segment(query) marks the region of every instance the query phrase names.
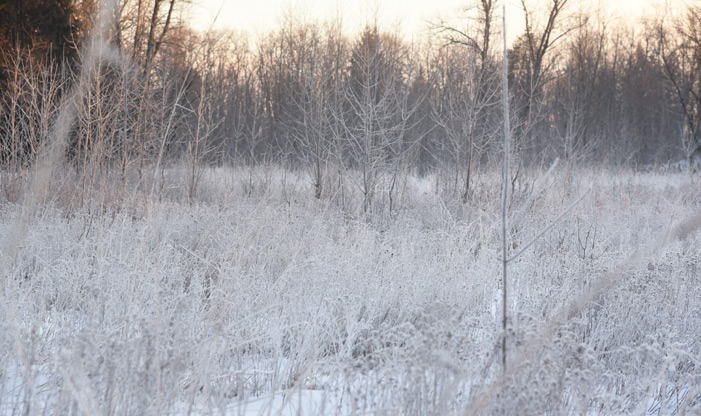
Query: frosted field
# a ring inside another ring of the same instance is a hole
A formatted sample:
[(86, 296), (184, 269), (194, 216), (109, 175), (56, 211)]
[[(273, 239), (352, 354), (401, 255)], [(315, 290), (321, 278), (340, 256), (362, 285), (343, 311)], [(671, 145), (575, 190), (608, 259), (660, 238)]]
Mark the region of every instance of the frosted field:
[[(644, 173), (558, 170), (527, 211), (523, 223), (511, 232), (511, 253), (516, 252), (592, 184), (583, 202), (510, 265), (508, 370), (501, 371), (501, 282), (498, 173), (479, 176), (472, 200), (462, 205), (458, 196), (443, 188), (451, 179), (431, 176), (405, 178), (398, 210), (389, 214), (379, 195), (374, 216), (359, 215), (362, 200), (349, 180), (345, 188), (319, 202), (303, 175), (263, 166), (256, 169), (213, 169), (205, 172), (195, 201), (186, 201), (176, 179), (166, 183), (158, 198), (133, 193), (126, 197), (110, 190), (95, 193), (95, 199), (80, 209), (68, 209), (66, 191), (37, 213), (21, 238), (9, 238), (19, 222), (21, 207), (0, 198), (0, 232), (3, 251), (0, 321), (0, 414), (179, 414), (273, 415), (674, 414), (701, 414), (701, 230), (684, 221), (701, 210), (701, 175), (688, 173)], [(543, 172), (532, 172), (517, 185), (508, 206), (514, 214), (531, 194), (533, 181)]]

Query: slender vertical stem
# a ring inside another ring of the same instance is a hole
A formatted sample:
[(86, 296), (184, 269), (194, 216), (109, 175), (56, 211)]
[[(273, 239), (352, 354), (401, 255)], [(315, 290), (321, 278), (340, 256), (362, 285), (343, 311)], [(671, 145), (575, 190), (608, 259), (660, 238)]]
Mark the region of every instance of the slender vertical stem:
[(503, 371), (506, 372), (506, 352), (507, 330), (507, 243), (506, 239), (507, 227), (507, 222), (506, 218), (509, 174), (510, 136), (509, 104), (508, 99), (508, 64), (506, 34), (505, 4), (503, 7), (503, 61), (502, 88), (504, 115), (504, 150), (503, 173), (502, 202), (502, 297), (503, 311), (502, 318), (502, 328), (503, 332), (502, 345), (502, 363)]

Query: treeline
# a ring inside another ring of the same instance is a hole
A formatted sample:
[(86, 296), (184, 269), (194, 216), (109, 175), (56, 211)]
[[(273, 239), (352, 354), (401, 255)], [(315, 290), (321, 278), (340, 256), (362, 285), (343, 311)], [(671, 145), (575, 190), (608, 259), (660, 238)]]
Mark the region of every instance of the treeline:
[[(351, 169), (368, 209), (378, 189), (388, 190), (391, 210), (392, 191), (403, 172), (416, 169), (442, 169), (451, 174), (454, 189), (467, 199), (474, 173), (498, 155), (498, 136), (502, 135), (501, 96), (501, 19), (496, 0), (471, 1), (458, 20), (433, 22), (425, 37), (412, 43), (378, 24), (368, 24), (359, 34), (347, 35), (338, 22), (310, 23), (289, 16), (276, 31), (253, 40), (235, 32), (195, 33), (184, 24), (185, 0), (121, 0), (116, 3), (110, 35), (111, 49), (102, 52), (75, 119), (66, 158), (89, 182), (99, 175), (118, 173), (127, 181), (128, 173), (172, 161), (184, 161), (188, 167), (187, 193), (194, 194), (203, 164), (285, 162), (308, 171), (318, 198)], [(509, 79), (516, 172), (525, 164), (560, 157), (568, 163), (660, 164), (695, 157), (701, 150), (701, 7), (691, 6), (674, 16), (653, 16), (639, 25), (627, 27), (579, 11), (576, 0), (549, 0), (543, 9), (532, 8), (525, 0), (526, 29), (509, 48)], [(6, 0), (0, 8), (0, 79), (1, 91), (0, 138), (3, 169), (18, 171), (27, 167), (49, 138), (62, 96), (75, 81), (93, 26), (90, 20), (97, 8), (96, 0)]]

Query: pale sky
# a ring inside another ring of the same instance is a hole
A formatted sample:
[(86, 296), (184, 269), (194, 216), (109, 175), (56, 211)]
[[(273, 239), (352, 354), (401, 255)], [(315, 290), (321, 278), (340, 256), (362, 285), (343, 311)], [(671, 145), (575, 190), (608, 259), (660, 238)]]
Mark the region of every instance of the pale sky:
[[(381, 27), (389, 28), (399, 24), (401, 34), (409, 40), (414, 36), (420, 37), (421, 33), (426, 27), (426, 22), (440, 16), (449, 19), (459, 16), (461, 8), (475, 1), (465, 0), (273, 0), (195, 0), (191, 9), (193, 16), (191, 21), (193, 26), (203, 31), (210, 27), (218, 10), (222, 9), (213, 28), (231, 28), (250, 34), (254, 39), (256, 35), (266, 33), (278, 27), (285, 13), (292, 11), (295, 15), (306, 16), (310, 21), (330, 19), (341, 15), (344, 29), (354, 34), (377, 13)], [(615, 22), (634, 24), (641, 16), (652, 13), (668, 4), (678, 8), (695, 0), (573, 0), (569, 10), (602, 4), (607, 16)], [(513, 39), (523, 31), (524, 25), (519, 0), (506, 0), (508, 39)], [(529, 0), (529, 4), (546, 7), (550, 0)], [(499, 15), (501, 15), (501, 2), (499, 2)], [(501, 18), (497, 26), (501, 27)]]

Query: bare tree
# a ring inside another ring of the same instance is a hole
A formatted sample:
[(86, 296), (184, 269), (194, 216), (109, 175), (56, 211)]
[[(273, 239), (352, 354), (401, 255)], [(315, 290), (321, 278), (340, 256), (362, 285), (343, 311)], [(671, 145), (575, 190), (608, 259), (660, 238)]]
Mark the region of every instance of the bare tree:
[[(454, 163), (454, 190), (457, 186), (461, 174), (464, 170), (464, 184), (460, 193), (462, 201), (466, 202), (470, 193), (473, 162), (480, 159), (484, 150), (496, 131), (497, 126), (493, 121), (489, 111), (498, 99), (498, 71), (496, 71), (490, 51), (495, 2), (491, 0), (480, 0), (465, 9), (467, 25), (461, 29), (442, 21), (433, 25), (434, 31), (442, 35), (451, 49), (442, 52), (444, 56), (438, 65), (440, 71), (438, 91), (435, 97), (432, 114), (435, 121), (445, 131)], [(456, 46), (459, 50), (452, 50)]]
[(685, 155), (689, 160), (696, 154), (701, 153), (701, 6), (690, 6), (684, 16), (673, 20), (672, 24), (666, 24), (664, 17), (655, 24), (657, 54), (662, 63), (665, 76), (672, 87), (680, 112), (684, 119), (685, 124), (681, 134)]
[(297, 104), (297, 109), (291, 116), (293, 137), (297, 145), (299, 156), (308, 170), (316, 198), (320, 199), (324, 190), (325, 175), (332, 150), (332, 133), (331, 126), (334, 111), (332, 107), (336, 102), (334, 95), (341, 86), (338, 71), (334, 64), (335, 60), (333, 53), (334, 34), (328, 33), (325, 40), (315, 27), (311, 27), (304, 47), (308, 49), (306, 59), (299, 74), (300, 91), (295, 100)]
[[(360, 171), (361, 177), (357, 184), (363, 196), (363, 212), (370, 212), (379, 186), (387, 172), (396, 172), (398, 159), (406, 155), (412, 145), (406, 142), (407, 137), (408, 121), (416, 108), (406, 99), (410, 91), (412, 68), (411, 54), (407, 55), (396, 37), (380, 33), (378, 27), (367, 27), (356, 44), (352, 54), (350, 68), (350, 77), (344, 91), (346, 106), (341, 113), (334, 117), (339, 117), (352, 162)], [(390, 181), (390, 194), (393, 189)], [(396, 179), (393, 173), (390, 177)]]
[[(159, 50), (170, 27), (172, 17), (176, 2), (176, 0), (153, 0), (153, 8), (148, 29), (147, 44), (144, 63), (144, 67), (148, 67), (154, 59)], [(162, 23), (161, 9), (164, 2), (168, 3), (164, 21)]]
[(201, 45), (202, 52), (194, 63), (199, 85), (199, 89), (194, 102), (190, 104), (193, 120), (188, 125), (188, 131), (186, 147), (186, 158), (188, 163), (187, 188), (188, 199), (193, 199), (203, 171), (203, 164), (214, 159), (214, 155), (222, 143), (217, 144), (214, 135), (217, 125), (222, 120), (215, 120), (213, 108), (216, 104), (217, 84), (211, 80), (216, 77), (217, 66), (222, 64), (217, 60), (223, 56), (217, 50), (226, 46), (220, 44), (227, 39), (219, 33), (207, 32), (202, 39), (194, 38), (195, 45)]
[(441, 54), (443, 62), (438, 65), (439, 76), (432, 100), (432, 118), (445, 134), (445, 143), (453, 161), (453, 188), (457, 189), (462, 177), (460, 193), (462, 201), (466, 202), (470, 194), (472, 173), (476, 161), (480, 161), (484, 152), (498, 130), (497, 118), (493, 111), (495, 102), (498, 97), (498, 86), (494, 84), (498, 77), (496, 72), (482, 72), (471, 51), (464, 49), (451, 51), (446, 49)]
[[(550, 0), (544, 14), (547, 16), (543, 22), (538, 19), (533, 9), (527, 0), (521, 0), (521, 5), (525, 18), (525, 32), (519, 37), (510, 51), (509, 62), (510, 81), (514, 84), (514, 90), (516, 101), (516, 113), (520, 130), (517, 140), (518, 156), (522, 156), (527, 144), (531, 142), (534, 126), (544, 117), (539, 108), (543, 99), (544, 88), (552, 68), (552, 62), (546, 59), (547, 55), (556, 44), (576, 28), (576, 25), (565, 23), (565, 12), (572, 0)], [(523, 157), (518, 157), (518, 166), (514, 174), (513, 182), (518, 178)]]
[[(14, 201), (19, 198), (23, 180), (34, 159), (46, 142), (51, 132), (51, 124), (58, 110), (59, 99), (68, 81), (68, 75), (55, 63), (44, 64), (34, 59), (26, 59), (21, 49), (2, 53), (3, 65), (11, 75), (5, 84), (5, 89), (0, 99), (0, 169), (4, 170), (5, 179), (2, 184), (6, 200)], [(24, 51), (30, 55), (32, 51)]]
[(552, 115), (552, 144), (559, 156), (571, 165), (586, 159), (598, 145), (600, 138), (597, 127), (604, 120), (598, 118), (605, 116), (596, 109), (606, 102), (606, 92), (601, 89), (601, 79), (606, 63), (606, 34), (608, 30), (606, 23), (601, 18), (598, 22), (599, 27), (593, 28), (590, 20), (582, 17), (570, 41), (565, 47), (565, 55), (561, 64), (556, 70), (556, 78), (552, 90), (548, 95), (549, 107), (547, 111)]
[(460, 28), (444, 19), (432, 24), (432, 28), (434, 32), (442, 36), (445, 41), (450, 45), (461, 45), (477, 53), (480, 70), (479, 72), (485, 72), (490, 61), (490, 52), (492, 29), (494, 17), (495, 0), (473, 0), (470, 4), (463, 9), (466, 23), (464, 28)]

